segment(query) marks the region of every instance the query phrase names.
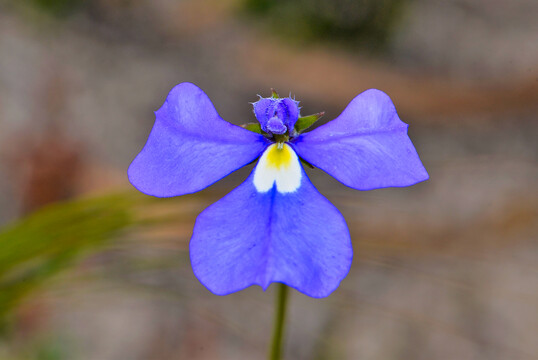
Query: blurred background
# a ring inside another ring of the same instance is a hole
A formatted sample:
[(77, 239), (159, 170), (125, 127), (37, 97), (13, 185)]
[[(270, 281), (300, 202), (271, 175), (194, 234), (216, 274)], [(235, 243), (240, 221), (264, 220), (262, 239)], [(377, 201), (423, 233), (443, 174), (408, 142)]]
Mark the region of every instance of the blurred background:
[(358, 359), (363, 360), (538, 359), (538, 7), (533, 0), (0, 0), (0, 359), (91, 359), (98, 360), (165, 359), (264, 359), (272, 326), (274, 290), (255, 287), (224, 297), (213, 296), (193, 276), (188, 257), (188, 243), (196, 215), (244, 180), (253, 166), (249, 165), (201, 193), (170, 199), (156, 199), (137, 193), (126, 180), (126, 168), (145, 143), (157, 110), (174, 84), (190, 81), (204, 89), (223, 118), (237, 124), (255, 121), (250, 104), (258, 94), (268, 96), (272, 87), (301, 101), (303, 115), (325, 111), (324, 122), (335, 118), (355, 95), (369, 88), (380, 88), (391, 96), (432, 179), (412, 187), (361, 192), (350, 190), (318, 169), (307, 172), (318, 189), (343, 212), (350, 228), (355, 250), (353, 268), (338, 290), (326, 299), (316, 300), (292, 291), (286, 350), (286, 359)]

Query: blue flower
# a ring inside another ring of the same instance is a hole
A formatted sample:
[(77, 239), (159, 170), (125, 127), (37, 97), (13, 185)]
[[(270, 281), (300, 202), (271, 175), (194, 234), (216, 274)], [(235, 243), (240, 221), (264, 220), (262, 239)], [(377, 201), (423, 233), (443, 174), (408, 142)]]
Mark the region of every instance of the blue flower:
[(156, 113), (156, 120), (147, 143), (129, 167), (128, 174), (130, 182), (143, 193), (159, 197), (179, 196), (201, 190), (259, 157), (252, 173), (239, 187), (203, 211), (197, 218), (190, 243), (190, 257), (195, 276), (214, 294), (225, 295), (256, 284), (265, 289), (273, 282), (284, 283), (311, 297), (325, 297), (335, 290), (349, 271), (352, 259), (352, 249), (348, 228), (340, 212), (316, 190), (306, 175), (299, 158), (328, 173), (347, 186), (360, 190), (407, 186), (426, 180), (428, 176), (407, 134), (408, 125), (400, 120), (389, 97), (379, 90), (368, 90), (357, 96), (336, 119), (310, 132), (301, 133), (295, 129), (300, 119), (298, 102), (290, 98), (262, 98), (254, 104), (254, 110), (262, 131), (254, 132), (227, 122), (220, 117), (206, 94), (192, 83), (182, 83), (172, 89), (163, 105)]

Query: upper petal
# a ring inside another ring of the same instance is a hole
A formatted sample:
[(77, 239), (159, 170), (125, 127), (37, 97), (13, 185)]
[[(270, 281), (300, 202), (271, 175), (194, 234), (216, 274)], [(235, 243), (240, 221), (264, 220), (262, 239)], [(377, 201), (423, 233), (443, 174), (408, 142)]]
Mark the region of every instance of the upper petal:
[(172, 89), (162, 107), (155, 112), (156, 120), (146, 144), (131, 164), (128, 171), (129, 180), (137, 189), (147, 194), (161, 197), (176, 196), (199, 191), (255, 159), (267, 144), (262, 136), (225, 121), (220, 117), (206, 94), (198, 87), (190, 83), (182, 83)]
[[(245, 182), (226, 196), (203, 211), (197, 218), (190, 244), (190, 253), (193, 270), (198, 279), (212, 292), (219, 295), (225, 295), (255, 284), (267, 288), (271, 282), (282, 282), (311, 297), (325, 297), (336, 289), (349, 270), (352, 258), (352, 249), (348, 230), (345, 221), (339, 211), (315, 189), (302, 169), (301, 185), (292, 192), (279, 188), (277, 179), (270, 190), (258, 189), (254, 179), (255, 169)], [(257, 167), (262, 165), (261, 160)]]
[[(271, 98), (260, 98), (257, 102), (253, 103), (254, 114), (259, 122), (262, 129), (266, 132), (278, 134), (282, 134), (287, 131), (292, 131), (299, 116), (299, 111), (298, 102), (290, 98)], [(285, 126), (285, 129), (280, 128)]]
[(303, 134), (296, 139), (294, 147), (299, 155), (313, 165), (322, 169), (346, 185), (361, 190), (369, 190), (377, 188), (396, 186), (408, 186), (428, 179), (429, 177), (411, 141), (407, 135), (408, 125), (401, 121), (391, 100), (386, 94), (378, 90), (370, 89), (358, 95), (336, 119), (310, 132)]

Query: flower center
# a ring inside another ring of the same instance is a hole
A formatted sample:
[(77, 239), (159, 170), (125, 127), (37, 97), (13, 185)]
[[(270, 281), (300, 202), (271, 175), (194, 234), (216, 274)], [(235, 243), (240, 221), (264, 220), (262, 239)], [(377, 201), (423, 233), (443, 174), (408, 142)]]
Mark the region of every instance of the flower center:
[(274, 134), (283, 134), (287, 132), (287, 128), (279, 117), (275, 115), (269, 119), (266, 126), (268, 131)]
[(293, 136), (295, 123), (297, 122), (299, 115), (299, 111), (298, 102), (290, 98), (283, 98), (271, 97), (269, 98), (262, 98), (253, 104), (253, 109), (256, 117), (260, 124), (261, 129), (266, 133), (273, 136), (274, 140), (277, 142), (285, 142), (288, 138), (283, 139), (282, 136)]
[(267, 151), (267, 166), (279, 170), (282, 168), (289, 168), (291, 164), (292, 156), (291, 150), (289, 146), (282, 146), (280, 149), (277, 144), (277, 146), (270, 146)]
[(276, 183), (276, 190), (281, 194), (294, 192), (301, 186), (302, 171), (298, 157), (290, 145), (283, 143), (280, 144), (273, 144), (268, 147), (262, 155), (255, 169), (253, 182), (255, 187), (258, 192), (263, 193), (272, 189)]

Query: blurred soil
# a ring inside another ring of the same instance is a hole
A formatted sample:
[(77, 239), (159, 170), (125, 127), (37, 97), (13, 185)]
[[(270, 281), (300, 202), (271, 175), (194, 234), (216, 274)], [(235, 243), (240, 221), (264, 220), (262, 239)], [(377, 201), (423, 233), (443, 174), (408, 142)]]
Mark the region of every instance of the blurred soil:
[[(416, 0), (409, 9), (405, 24), (382, 60), (326, 44), (288, 44), (236, 16), (237, 1), (97, 1), (90, 10), (59, 21), (41, 17), (27, 8), (0, 1), (0, 174), (0, 224), (42, 204), (82, 194), (129, 188), (124, 171), (143, 145), (154, 120), (153, 114), (174, 84), (189, 80), (205, 90), (223, 118), (237, 124), (253, 121), (250, 102), (273, 87), (285, 94), (291, 91), (302, 102), (304, 114), (326, 110), (326, 121), (335, 117), (355, 95), (369, 88), (380, 88), (392, 96), (402, 120), (410, 124), (410, 135), (430, 175), (430, 180), (409, 188), (384, 189), (366, 192), (351, 191), (319, 170), (308, 171), (315, 185), (344, 213), (353, 237), (355, 253), (352, 271), (332, 297), (318, 301), (293, 292), (287, 353), (289, 359), (538, 359), (538, 144), (538, 48), (536, 44), (538, 5), (532, 0), (459, 1), (451, 2)], [(65, 359), (263, 359), (271, 324), (273, 288), (264, 293), (256, 287), (224, 298), (212, 295), (197, 282), (190, 269), (187, 246), (196, 214), (242, 181), (252, 168), (248, 166), (201, 193), (178, 198), (173, 207), (178, 214), (177, 225), (154, 232), (131, 234), (108, 251), (92, 256), (21, 307), (20, 319), (45, 319), (0, 346), (0, 352), (21, 354), (41, 346), (60, 346)]]

